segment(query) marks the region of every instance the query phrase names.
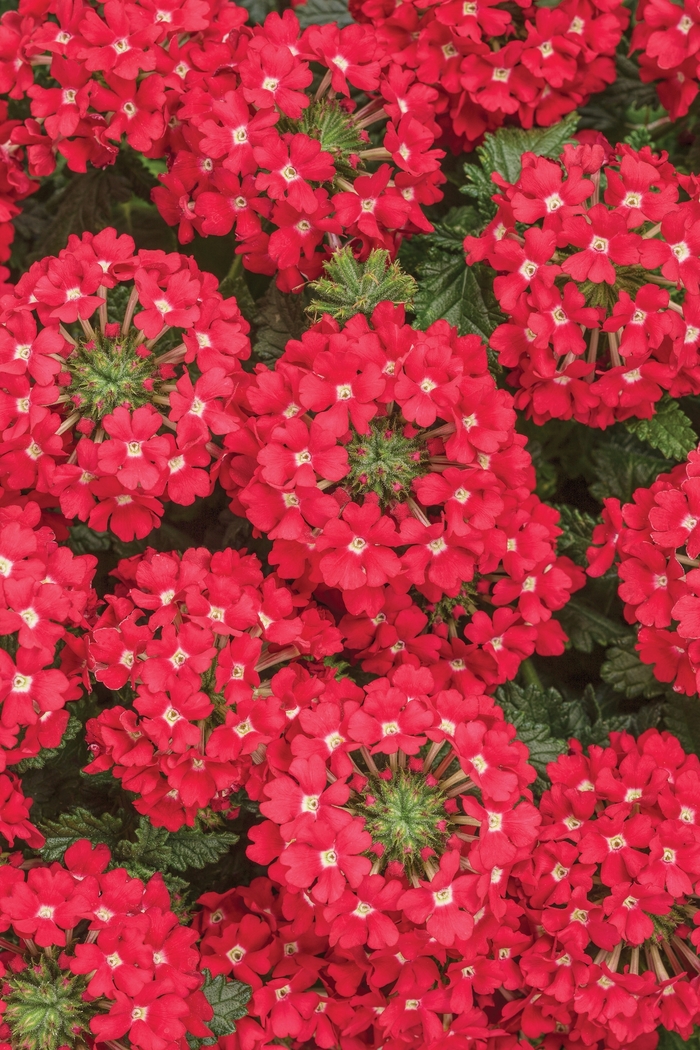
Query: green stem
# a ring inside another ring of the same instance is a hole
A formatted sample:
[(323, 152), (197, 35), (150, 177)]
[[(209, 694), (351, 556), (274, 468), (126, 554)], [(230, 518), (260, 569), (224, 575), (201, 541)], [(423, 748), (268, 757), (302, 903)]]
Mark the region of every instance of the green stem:
[(536, 687), (540, 690), (544, 688), (540, 678), (530, 657), (521, 663), (521, 671), (527, 685), (532, 685)]
[(219, 290), (224, 297), (234, 295), (241, 311), (247, 320), (252, 320), (255, 313), (255, 302), (250, 292), (244, 275), (242, 255), (235, 255), (227, 275), (221, 282)]

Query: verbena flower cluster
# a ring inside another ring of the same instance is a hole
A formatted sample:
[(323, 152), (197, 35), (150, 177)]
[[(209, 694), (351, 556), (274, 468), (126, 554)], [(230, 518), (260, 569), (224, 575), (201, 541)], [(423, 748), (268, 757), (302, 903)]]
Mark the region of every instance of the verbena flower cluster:
[(0, 90), (17, 99), (28, 97), (31, 117), (7, 130), (10, 143), (25, 150), (31, 175), (50, 175), (60, 155), (74, 172), (113, 164), (122, 141), (149, 159), (164, 159), (168, 167), (152, 197), (168, 223), (176, 226), (184, 244), (198, 234), (221, 236), (234, 230), (245, 267), (258, 273), (277, 274), (278, 285), (287, 292), (320, 275), (324, 261), (343, 238), (352, 241), (361, 256), (377, 246), (396, 252), (402, 235), (432, 229), (421, 208), (440, 199), (442, 151), (432, 148), (437, 129), (431, 108), (436, 92), (394, 60), (370, 26), (313, 26), (301, 33), (294, 13), (270, 14), (262, 27), (245, 27), (248, 11), (226, 0), (211, 2), (122, 2), (62, 4), (22, 0), (17, 12), (6, 12), (0, 20), (3, 53), (12, 53), (13, 60), (0, 63)]
[(375, 26), (379, 40), (406, 74), (415, 72), (418, 82), (433, 89), (435, 118), (446, 142), (455, 151), (472, 149), (487, 131), (515, 122), (526, 128), (551, 125), (586, 102), (591, 94), (602, 91), (616, 76), (614, 55), (629, 20), (629, 10), (616, 0), (565, 0), (554, 7), (538, 6), (519, 0), (516, 5), (490, 0), (351, 0), (350, 8), (358, 22)]
[(625, 617), (630, 624), (639, 624), (637, 648), (642, 662), (654, 665), (654, 674), (660, 681), (672, 683), (676, 691), (691, 696), (696, 695), (700, 684), (700, 579), (698, 555), (700, 551), (698, 524), (700, 520), (700, 452), (695, 451), (670, 473), (660, 475), (649, 488), (635, 490), (632, 503), (621, 506), (618, 499), (606, 499), (602, 522), (593, 533), (593, 545), (588, 552), (590, 575), (601, 575), (615, 562), (620, 579), (619, 594), (625, 604)]
[(33, 502), (0, 507), (0, 734), (0, 832), (11, 848), (18, 837), (32, 846), (43, 845), (43, 837), (28, 820), (31, 800), (24, 798), (20, 779), (8, 768), (38, 754), (41, 749), (59, 746), (70, 717), (65, 705), (83, 695), (84, 634), (97, 600), (91, 585), (97, 559), (92, 555), (75, 555), (65, 546), (57, 544), (53, 530), (40, 524), (41, 509)]
[(490, 340), (501, 364), (510, 369), (509, 382), (516, 388), (515, 403), (540, 425), (550, 419), (574, 419), (590, 426), (605, 427), (618, 420), (650, 417), (665, 390), (675, 398), (700, 391), (700, 263), (698, 259), (700, 216), (696, 178), (679, 174), (664, 155), (620, 145), (613, 150), (602, 136), (592, 136), (589, 142), (566, 146), (558, 161), (524, 153), (519, 181), (511, 185), (495, 174), (497, 214), (480, 236), (466, 236), (467, 264), (485, 260), (498, 274), (493, 283), (494, 293), (508, 321), (496, 328)]
[(160, 251), (134, 251), (134, 240), (109, 228), (96, 235), (71, 236), (67, 249), (33, 264), (8, 295), (0, 297), (0, 477), (3, 503), (13, 503), (28, 493), (43, 506), (59, 506), (65, 518), (81, 520), (100, 531), (110, 528), (123, 540), (145, 537), (160, 521), (165, 500), (188, 506), (211, 491), (210, 465), (221, 453), (215, 441), (238, 424), (226, 409), (234, 390), (234, 374), (240, 371), (240, 359), (250, 356), (249, 325), (242, 317), (235, 300), (221, 297), (215, 276), (201, 272), (192, 257)]
[(201, 990), (202, 980), (196, 930), (183, 926), (171, 907), (170, 895), (159, 873), (146, 883), (109, 863), (112, 855), (106, 845), (80, 840), (66, 851), (63, 863), (25, 867), (20, 853), (0, 868), (0, 984), (1, 989), (0, 1036), (3, 1046), (125, 1046), (117, 1040), (127, 1037), (132, 1050), (187, 1050), (187, 1036), (215, 1040), (207, 1024), (214, 1012)]
[[(654, 1046), (659, 1024), (687, 1038), (698, 1019), (700, 931), (694, 921), (700, 865), (700, 765), (696, 756), (686, 756), (674, 738), (651, 729), (636, 742), (627, 734), (612, 734), (610, 747), (577, 748), (547, 767), (552, 783), (536, 810), (522, 795), (533, 775), (496, 708), (468, 706), (458, 694), (417, 695), (396, 734), (381, 734), (377, 724), (388, 715), (388, 686), (379, 683), (370, 714), (366, 702), (341, 706), (322, 697), (301, 713), (282, 767), (271, 771), (260, 809), (271, 819), (258, 830), (252, 855), (270, 864), (268, 876), (221, 894), (205, 893), (198, 923), (203, 961), (215, 973), (237, 976), (253, 988), (247, 1018), (239, 1022), (240, 1046), (285, 1039), (332, 1048), (351, 1038), (361, 1047), (500, 1048), (529, 1045), (588, 1046), (615, 1050), (628, 1045)], [(426, 677), (417, 688), (433, 689)]]
[[(441, 652), (461, 660), (475, 679), (488, 689), (514, 675), (521, 660), (534, 652), (560, 654), (566, 637), (553, 614), (585, 580), (579, 568), (555, 552), (558, 514), (534, 496), (534, 472), (522, 437), (515, 432), (511, 395), (497, 388), (487, 366), (486, 349), (476, 336), (461, 337), (443, 320), (422, 332), (406, 324), (403, 308), (384, 303), (368, 319), (359, 313), (342, 327), (327, 317), (288, 345), (272, 369), (259, 365), (238, 402), (244, 419), (241, 428), (225, 435), (220, 477), (235, 510), (274, 542), (268, 559), (280, 576), (320, 596), (330, 591), (335, 608), (348, 614), (339, 622), (346, 646), (358, 653), (365, 669), (381, 673), (409, 658), (433, 663)], [(466, 617), (465, 643), (456, 638), (458, 622)], [(423, 633), (432, 620), (433, 635)]]
[(229, 549), (213, 554), (202, 548), (179, 554), (152, 551), (121, 562), (115, 572), (119, 583), (117, 594), (107, 596), (107, 608), (96, 621), (87, 640), (88, 665), (96, 680), (133, 703), (109, 707), (87, 723), (87, 744), (93, 758), (86, 772), (112, 771), (124, 788), (138, 796), (133, 805), (155, 825), (174, 831), (184, 824), (193, 825), (198, 812), (208, 807), (221, 813), (230, 810), (230, 798), (253, 774), (252, 767), (268, 744), (279, 737), (285, 724), (285, 693), (305, 681), (313, 689), (309, 672), (280, 673), (270, 682), (261, 682), (261, 672), (304, 654), (320, 661), (342, 649), (339, 632), (331, 616), (303, 596), (292, 592), (272, 575), (265, 577), (256, 556)]

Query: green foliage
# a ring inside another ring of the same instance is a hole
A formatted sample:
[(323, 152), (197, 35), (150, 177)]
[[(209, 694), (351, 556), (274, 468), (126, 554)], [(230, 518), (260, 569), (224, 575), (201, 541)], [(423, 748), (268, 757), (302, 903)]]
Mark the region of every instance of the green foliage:
[(591, 455), (593, 465), (595, 469), (596, 479), (589, 487), (590, 494), (602, 501), (605, 497), (617, 497), (622, 503), (631, 501), (633, 493), (638, 487), (648, 487), (658, 475), (670, 469), (673, 464), (643, 444), (633, 435), (623, 435), (619, 433), (606, 435), (605, 441), (601, 441)]
[(697, 694), (690, 697), (680, 694), (673, 693), (669, 691), (663, 711), (666, 728), (678, 737), (682, 745), (687, 751), (700, 755), (700, 700)]
[(253, 320), (255, 332), (253, 343), (253, 351), (256, 358), (269, 366), (273, 366), (275, 360), (281, 356), (289, 339), (299, 339), (307, 325), (306, 310), (308, 299), (306, 294), (292, 294), (281, 292), (273, 280), (263, 298), (258, 302)]
[(407, 250), (406, 257), (413, 261), (418, 279), (418, 288), (414, 303), (417, 325), (425, 327), (439, 319), (444, 319), (458, 328), (459, 334), (476, 334), (486, 342), (494, 329), (503, 320), (491, 287), (492, 273), (485, 265), (466, 267), (463, 243), (465, 235), (477, 231), (477, 214), (471, 206), (450, 209), (443, 222), (436, 223), (434, 232), (420, 241), (420, 250), (417, 254), (415, 245)]
[(584, 653), (591, 653), (595, 645), (608, 646), (619, 639), (624, 632), (622, 625), (599, 610), (598, 603), (584, 590), (571, 599), (558, 615), (573, 647)]
[(560, 712), (563, 701), (561, 694), (554, 689), (546, 689), (532, 683), (524, 689), (512, 681), (497, 689), (496, 698), (503, 709), (505, 717), (516, 726), (519, 740), (526, 744), (530, 750), (529, 762), (536, 770), (538, 775), (535, 787), (541, 793), (549, 783), (546, 771), (546, 766), (567, 750), (566, 737), (557, 735), (555, 720)]
[(343, 322), (359, 312), (369, 316), (380, 302), (404, 303), (410, 308), (416, 289), (415, 279), (403, 272), (398, 262), (389, 262), (389, 252), (383, 249), (373, 249), (365, 263), (358, 263), (349, 247), (336, 252), (324, 266), (326, 275), (311, 284), (311, 288), (319, 298), (313, 298), (307, 310), (315, 319), (326, 313)]
[(43, 748), (37, 755), (21, 760), (13, 769), (21, 775), (32, 769), (40, 769), (60, 755), (71, 741), (76, 740), (83, 731), (83, 723), (70, 712), (68, 722), (62, 736), (60, 744), (55, 748)]
[(295, 13), (300, 23), (301, 28), (304, 29), (311, 25), (322, 24), (330, 22), (337, 22), (340, 27), (348, 26), (353, 20), (348, 10), (347, 0), (305, 0), (307, 1), (295, 9)]
[(690, 421), (676, 401), (665, 395), (657, 405), (654, 416), (648, 420), (635, 420), (627, 422), (627, 429), (669, 459), (680, 461), (686, 458), (687, 454), (697, 446), (698, 440)]
[(592, 532), (598, 522), (593, 516), (568, 504), (559, 504), (555, 507), (560, 513), (559, 527), (564, 531), (557, 541), (557, 553), (568, 556), (577, 564), (583, 567), (587, 566), (586, 551), (591, 544)]
[(220, 860), (240, 838), (236, 832), (220, 827), (211, 830), (184, 827), (172, 833), (163, 828), (155, 828), (146, 817), (140, 817), (135, 827), (129, 828), (129, 811), (116, 816), (107, 812), (99, 816), (81, 806), (61, 814), (56, 820), (43, 822), (41, 829), (47, 841), (40, 851), (46, 861), (61, 860), (67, 848), (78, 840), (88, 838), (93, 844), (104, 843), (112, 850), (112, 866), (124, 866), (133, 876), (147, 879), (157, 871), (166, 873), (171, 888), (183, 888), (188, 884), (171, 873), (201, 869)]
[(574, 113), (567, 116), (559, 123), (547, 128), (534, 128), (527, 131), (514, 127), (501, 128), (485, 136), (483, 144), (476, 149), (478, 164), (466, 162), (464, 170), (468, 180), (462, 191), (476, 200), (478, 210), (483, 218), (488, 218), (494, 212), (490, 198), (497, 189), (491, 178), (492, 173), (497, 172), (510, 183), (517, 182), (521, 168), (521, 157), (524, 152), (531, 152), (539, 156), (555, 158), (559, 156), (567, 142), (571, 141), (578, 125), (578, 115)]
[(209, 970), (204, 968), (205, 982), (201, 989), (214, 1012), (212, 1018), (206, 1022), (215, 1038), (203, 1038), (188, 1036), (188, 1040), (191, 1050), (198, 1050), (202, 1047), (215, 1045), (218, 1039), (233, 1034), (236, 1030), (235, 1022), (245, 1016), (247, 1005), (252, 993), (251, 988), (242, 982), (228, 979), (222, 975), (212, 976)]
[(45, 845), (40, 850), (43, 858), (48, 862), (61, 860), (66, 850), (76, 842), (82, 839), (88, 839), (94, 844), (103, 843), (113, 850), (118, 846), (120, 833), (123, 827), (123, 818), (109, 814), (97, 815), (82, 807), (76, 807), (75, 809), (61, 814), (57, 820), (43, 822), (41, 829), (46, 839)]
[(664, 687), (654, 676), (652, 667), (642, 663), (635, 648), (636, 635), (633, 631), (607, 650), (600, 672), (601, 678), (612, 686), (616, 691), (621, 692), (628, 698), (638, 697), (651, 698), (664, 694)]

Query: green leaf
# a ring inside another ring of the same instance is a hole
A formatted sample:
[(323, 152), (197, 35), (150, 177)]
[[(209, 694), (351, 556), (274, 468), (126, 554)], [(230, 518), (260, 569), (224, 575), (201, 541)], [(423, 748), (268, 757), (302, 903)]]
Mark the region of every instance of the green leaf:
[(623, 503), (631, 501), (634, 490), (640, 487), (649, 487), (659, 474), (669, 469), (673, 464), (637, 440), (634, 435), (619, 433), (608, 435), (606, 442), (590, 453), (598, 480), (589, 486), (590, 494), (601, 501), (607, 497), (616, 497)]
[(300, 26), (302, 30), (311, 25), (319, 25), (335, 22), (341, 27), (349, 25), (353, 22), (346, 0), (306, 0), (307, 2), (295, 8), (294, 12), (299, 20)]
[(680, 462), (698, 445), (698, 439), (689, 420), (676, 401), (665, 394), (656, 407), (656, 411), (652, 419), (627, 421), (627, 428), (640, 439), (659, 451), (666, 457)]
[(671, 1032), (663, 1027), (659, 1027), (657, 1031), (659, 1038), (657, 1050), (700, 1050), (700, 1030), (696, 1028), (692, 1035), (687, 1040), (675, 1032)]
[(201, 989), (214, 1012), (212, 1018), (206, 1022), (213, 1034), (213, 1038), (203, 1038), (188, 1036), (189, 1045), (194, 1050), (207, 1046), (214, 1046), (219, 1038), (231, 1035), (236, 1031), (235, 1022), (246, 1015), (248, 1003), (253, 990), (247, 985), (239, 981), (226, 979), (224, 975), (212, 976), (210, 970), (204, 969), (205, 982)]
[(546, 770), (547, 765), (567, 750), (566, 740), (556, 736), (552, 725), (551, 710), (562, 707), (563, 698), (556, 689), (545, 689), (533, 684), (529, 685), (524, 689), (511, 681), (497, 690), (496, 699), (503, 709), (505, 717), (515, 725), (519, 740), (526, 744), (530, 752), (528, 760), (538, 773), (535, 789), (540, 793), (550, 785)]
[(299, 339), (308, 322), (305, 312), (308, 300), (305, 294), (291, 294), (282, 292), (273, 280), (265, 294), (259, 302), (253, 320), (256, 334), (253, 349), (255, 356), (261, 361), (271, 366), (281, 356), (289, 339)]
[(415, 302), (417, 323), (422, 329), (440, 318), (457, 327), (460, 335), (473, 334), (486, 341), (502, 319), (493, 291), (487, 268), (480, 264), (467, 268), (463, 257), (456, 259), (443, 253), (430, 253), (420, 269), (418, 291)]
[(403, 272), (397, 261), (390, 262), (388, 250), (374, 248), (365, 262), (361, 263), (354, 258), (350, 246), (337, 251), (324, 266), (325, 276), (311, 283), (311, 288), (319, 297), (312, 300), (307, 311), (315, 318), (326, 313), (343, 322), (359, 312), (369, 316), (380, 302), (387, 301), (406, 304), (410, 309), (416, 290), (415, 278)]
[(170, 852), (169, 867), (177, 871), (183, 871), (189, 868), (201, 868), (218, 861), (239, 839), (239, 835), (230, 831), (220, 831), (204, 832), (184, 827), (177, 832), (170, 834), (167, 845)]
[(79, 807), (63, 814), (55, 821), (45, 821), (40, 828), (46, 839), (45, 845), (39, 850), (46, 862), (61, 860), (66, 850), (77, 841), (88, 838), (93, 844), (104, 843), (112, 850), (116, 848), (123, 825), (122, 819), (108, 814), (98, 816), (83, 808)]
[(477, 163), (467, 161), (464, 167), (467, 183), (462, 189), (463, 193), (475, 198), (483, 225), (496, 212), (491, 198), (497, 189), (491, 178), (492, 172), (497, 172), (510, 183), (515, 183), (520, 175), (523, 153), (531, 152), (539, 156), (557, 158), (561, 153), (565, 144), (571, 140), (578, 127), (578, 113), (572, 113), (559, 123), (546, 128), (534, 128), (526, 131), (518, 128), (499, 128), (496, 132), (487, 134), (482, 145), (476, 149)]
[(625, 631), (624, 627), (606, 616), (580, 598), (574, 598), (561, 610), (558, 616), (574, 648), (581, 652), (590, 653), (596, 644), (606, 646), (619, 639)]
[(42, 749), (37, 755), (24, 759), (12, 768), (21, 775), (32, 769), (42, 769), (46, 763), (51, 761), (61, 753), (69, 742), (77, 738), (83, 731), (84, 727), (81, 721), (70, 712), (68, 722), (62, 736), (60, 744), (54, 748)]
[(700, 756), (700, 700), (697, 695), (690, 697), (684, 695), (669, 693), (667, 702), (664, 707), (664, 719), (667, 729), (677, 737), (686, 751)]
[(652, 667), (642, 663), (635, 648), (637, 637), (635, 633), (631, 633), (619, 640), (616, 645), (608, 649), (600, 673), (603, 680), (611, 685), (617, 691), (629, 698), (640, 696), (651, 699), (664, 693), (664, 687), (654, 676)]
[(598, 523), (591, 515), (568, 504), (553, 504), (560, 513), (559, 527), (564, 531), (557, 541), (557, 553), (568, 556), (577, 564), (584, 567), (587, 565), (586, 550), (591, 544), (592, 531)]
[(249, 21), (253, 24), (262, 24), (269, 13), (277, 10), (277, 5), (276, 0), (237, 0), (238, 4), (248, 11), (249, 15)]
[(114, 860), (125, 866), (135, 876), (148, 877), (156, 871), (165, 871), (171, 867), (171, 856), (168, 842), (170, 835), (166, 829), (154, 827), (146, 816), (141, 816), (135, 832), (135, 841), (121, 840), (114, 851)]
[(90, 528), (84, 522), (78, 522), (70, 527), (68, 545), (74, 554), (96, 553), (111, 550), (112, 545), (111, 534), (107, 532), (99, 532)]

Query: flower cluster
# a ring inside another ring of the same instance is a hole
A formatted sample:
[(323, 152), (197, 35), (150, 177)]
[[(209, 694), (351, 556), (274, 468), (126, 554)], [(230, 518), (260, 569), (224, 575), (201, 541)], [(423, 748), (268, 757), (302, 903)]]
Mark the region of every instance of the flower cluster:
[(563, 1045), (619, 1048), (632, 1045), (656, 1045), (649, 1041), (660, 1026), (687, 1039), (700, 1019), (700, 936), (698, 902), (700, 887), (700, 762), (696, 755), (686, 755), (674, 736), (651, 729), (635, 740), (629, 734), (612, 733), (609, 747), (590, 746), (588, 754), (574, 741), (569, 753), (547, 767), (553, 786), (541, 797), (539, 843), (517, 873), (530, 938), (518, 961), (520, 997), (503, 1005), (502, 1026), (536, 1041), (560, 1032)]
[[(31, 174), (49, 175), (59, 153), (73, 171), (113, 163), (121, 140), (148, 158), (165, 158), (168, 166), (152, 196), (166, 221), (179, 228), (180, 241), (234, 232), (246, 268), (277, 276), (279, 287), (289, 291), (320, 275), (324, 261), (345, 236), (361, 255), (378, 246), (395, 252), (404, 234), (432, 229), (421, 208), (440, 199), (442, 151), (432, 148), (436, 132), (432, 106), (436, 92), (396, 63), (369, 26), (313, 26), (302, 33), (294, 13), (271, 14), (262, 26), (246, 27), (247, 10), (225, 0), (210, 3), (107, 0), (104, 6), (83, 0), (67, 7), (58, 0), (39, 5), (23, 0), (17, 11), (0, 18), (0, 39), (17, 61), (0, 62), (0, 92), (12, 88), (11, 98), (29, 97), (32, 116), (11, 131), (10, 140), (26, 149)], [(359, 109), (356, 92), (367, 93)]]
[(698, 80), (700, 76), (700, 61), (697, 53), (700, 46), (700, 12), (695, 4), (687, 0), (677, 3), (666, 0), (640, 0), (635, 9), (635, 23), (630, 47), (642, 53), (638, 56), (641, 80), (646, 83), (655, 82), (660, 102), (668, 110), (672, 121), (685, 116), (698, 93)]
[(508, 321), (495, 329), (490, 343), (510, 372), (509, 381), (517, 389), (514, 402), (540, 425), (550, 419), (570, 419), (603, 428), (618, 420), (650, 417), (665, 390), (675, 397), (700, 392), (700, 261), (700, 207), (695, 176), (681, 176), (663, 155), (622, 145), (613, 150), (601, 136), (592, 136), (592, 141), (566, 146), (558, 161), (524, 153), (518, 182), (509, 184), (496, 174), (498, 214), (479, 237), (466, 237), (467, 263), (485, 260), (498, 272), (493, 290)]
[(212, 483), (207, 467), (220, 452), (213, 438), (237, 427), (235, 413), (229, 411), (241, 358), (249, 356), (248, 326), (234, 300), (221, 297), (215, 276), (201, 272), (191, 257), (147, 249), (134, 253), (134, 239), (108, 228), (95, 235), (70, 236), (69, 247), (32, 265), (0, 303), (0, 474), (4, 502), (13, 502), (28, 492), (44, 506), (59, 506), (67, 519), (78, 518), (101, 532), (109, 527), (124, 540), (144, 537), (159, 524), (165, 498), (186, 506), (210, 492)]
[(454, 1013), (454, 1028), (486, 1035), (487, 1017), (472, 1001), (472, 982), (480, 992), (491, 992), (510, 979), (509, 948), (522, 944), (514, 918), (520, 913), (506, 896), (512, 871), (530, 856), (541, 820), (526, 786), (535, 778), (524, 748), (489, 697), (462, 694), (458, 675), (443, 689), (428, 670), (404, 666), (361, 690), (348, 679), (329, 682), (320, 696), (299, 698), (300, 710), (285, 731), (285, 747), (268, 749), (256, 782), (246, 786), (259, 800), (264, 822), (250, 830), (249, 857), (268, 867), (268, 877), (222, 895), (205, 894), (200, 921), (203, 960), (213, 973), (230, 974), (254, 988), (247, 1021), (239, 1023), (240, 1041), (291, 1037), (297, 1046), (312, 1038), (320, 1047), (340, 1045), (340, 1036), (355, 1036), (362, 1047), (430, 1045), (443, 1030), (443, 1014)]
[[(340, 623), (347, 647), (359, 653), (365, 670), (381, 673), (405, 661), (434, 663), (441, 652), (451, 652), (488, 689), (514, 675), (521, 661), (535, 651), (549, 655), (563, 652), (565, 637), (551, 611), (560, 609), (585, 578), (569, 559), (555, 556), (558, 514), (534, 496), (534, 472), (522, 438), (514, 431), (515, 415), (510, 394), (497, 389), (488, 369), (485, 349), (476, 336), (461, 337), (444, 321), (434, 323), (425, 333), (405, 324), (403, 309), (384, 302), (369, 319), (359, 313), (342, 328), (328, 316), (288, 345), (272, 370), (262, 365), (238, 402), (248, 422), (225, 436), (220, 478), (234, 509), (274, 542), (269, 558), (281, 577), (295, 581), (347, 614)], [(466, 644), (456, 639), (458, 621), (466, 616)]]
[(625, 604), (625, 619), (632, 624), (639, 624), (637, 649), (643, 662), (654, 665), (654, 673), (659, 681), (672, 683), (675, 691), (691, 696), (696, 695), (700, 686), (700, 560), (700, 452), (695, 451), (669, 474), (661, 474), (650, 487), (636, 489), (632, 502), (621, 507), (617, 499), (606, 499), (602, 523), (593, 532), (593, 546), (588, 550), (589, 576), (601, 576), (616, 561), (620, 579), (619, 594)]
[(374, 25), (379, 39), (402, 70), (414, 74), (435, 93), (434, 112), (445, 141), (455, 150), (471, 149), (486, 132), (516, 119), (523, 128), (552, 125), (616, 79), (614, 54), (629, 20), (629, 11), (617, 0), (564, 0), (551, 9), (521, 0), (515, 5), (493, 0), (353, 0), (349, 7), (358, 21)]
[(251, 777), (254, 764), (260, 762), (266, 746), (279, 738), (287, 721), (288, 697), (298, 680), (312, 695), (315, 683), (307, 671), (287, 669), (268, 680), (261, 680), (262, 672), (304, 654), (318, 661), (341, 650), (340, 635), (329, 615), (302, 596), (291, 592), (271, 575), (264, 578), (257, 557), (229, 549), (213, 554), (201, 547), (181, 554), (149, 551), (121, 561), (115, 573), (119, 582), (116, 595), (107, 595), (107, 608), (94, 625), (87, 643), (89, 665), (96, 681), (132, 700), (130, 706), (111, 706), (87, 723), (87, 743), (93, 758), (86, 772), (112, 771), (125, 789), (135, 794), (134, 807), (155, 825), (175, 831), (185, 824), (192, 826), (199, 811), (207, 808), (231, 814), (231, 796)]
[(110, 850), (82, 839), (67, 849), (63, 864), (37, 865), (25, 871), (19, 855), (0, 868), (0, 975), (4, 1011), (0, 1019), (0, 1038), (5, 1046), (21, 1046), (30, 1050), (56, 1050), (68, 1046), (125, 1046), (115, 1041), (127, 1036), (132, 1050), (187, 1050), (187, 1033), (200, 1038), (213, 1036), (206, 1023), (214, 1013), (203, 993), (196, 931), (183, 925), (171, 909), (170, 895), (159, 873), (145, 884), (122, 868), (109, 868)]
[(38, 754), (41, 749), (59, 746), (69, 718), (66, 704), (82, 696), (81, 667), (85, 645), (80, 630), (87, 627), (86, 617), (95, 605), (95, 595), (90, 585), (97, 560), (91, 555), (74, 556), (68, 548), (59, 546), (51, 529), (40, 525), (41, 510), (34, 502), (0, 508), (0, 832), (12, 847), (16, 836), (36, 847), (44, 839), (28, 821), (31, 799), (24, 799), (19, 779), (6, 768)]

